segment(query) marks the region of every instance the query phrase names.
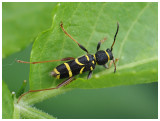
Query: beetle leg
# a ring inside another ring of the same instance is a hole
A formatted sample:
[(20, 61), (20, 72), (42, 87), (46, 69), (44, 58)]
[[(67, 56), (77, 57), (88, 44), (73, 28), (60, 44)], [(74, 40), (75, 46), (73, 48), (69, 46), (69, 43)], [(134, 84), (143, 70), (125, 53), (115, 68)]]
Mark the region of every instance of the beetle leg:
[(109, 69), (108, 65), (106, 64), (102, 65), (107, 69)]
[(93, 72), (91, 70), (88, 74), (87, 79), (90, 79), (92, 75)]
[(52, 88), (44, 89), (34, 90), (30, 90), (27, 92), (22, 94), (18, 99), (17, 104), (19, 102), (22, 97), (31, 92), (37, 92), (49, 90), (57, 89), (68, 84), (72, 81), (74, 77), (71, 77), (69, 78), (58, 85), (56, 87)]
[(74, 77), (75, 76), (71, 77), (61, 83), (57, 86), (56, 85), (55, 89), (61, 88), (59, 87), (65, 86), (71, 82), (72, 82)]
[(116, 63), (119, 59), (118, 58), (114, 59), (113, 57), (113, 61), (112, 59), (110, 63), (109, 62), (109, 67), (108, 67), (109, 69), (112, 65), (113, 63), (115, 67), (114, 72), (115, 74), (116, 70)]
[(104, 38), (104, 39), (99, 41), (97, 45), (97, 51), (98, 51), (101, 45), (101, 43), (102, 43), (108, 38)]
[(73, 78), (72, 80), (67, 82), (64, 86), (64, 87), (73, 81), (77, 79)]
[[(109, 64), (108, 68), (110, 68), (112, 66), (113, 62), (113, 60), (111, 60), (111, 62)], [(116, 64), (119, 59), (117, 58), (116, 58), (115, 61)]]

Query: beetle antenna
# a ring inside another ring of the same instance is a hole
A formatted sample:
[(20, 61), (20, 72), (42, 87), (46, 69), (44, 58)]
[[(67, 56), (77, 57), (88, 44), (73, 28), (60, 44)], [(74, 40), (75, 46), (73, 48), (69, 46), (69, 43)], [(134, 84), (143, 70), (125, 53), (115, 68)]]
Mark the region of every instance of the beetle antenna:
[(117, 21), (117, 30), (115, 34), (113, 43), (111, 47), (111, 52), (113, 50), (114, 42), (115, 44), (116, 37), (118, 33), (119, 27), (119, 23)]

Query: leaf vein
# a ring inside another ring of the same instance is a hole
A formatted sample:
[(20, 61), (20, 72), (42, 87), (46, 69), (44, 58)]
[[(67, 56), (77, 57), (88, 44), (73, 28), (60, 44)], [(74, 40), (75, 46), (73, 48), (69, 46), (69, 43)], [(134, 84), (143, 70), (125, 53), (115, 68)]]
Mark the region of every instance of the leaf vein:
[[(159, 59), (156, 57), (151, 58), (145, 59), (138, 61), (127, 64), (123, 65), (117, 67), (118, 70), (122, 70), (128, 68), (132, 68), (140, 65), (154, 61), (155, 61)], [(113, 72), (114, 71), (110, 69), (111, 70), (103, 71), (105, 72), (96, 73), (99, 75), (108, 74)]]
[(106, 3), (104, 3), (99, 12), (97, 18), (96, 17), (95, 23), (92, 30), (93, 30), (88, 40), (88, 42), (86, 46), (87, 49), (89, 46), (89, 44), (93, 35), (95, 32), (96, 27), (99, 19), (101, 15), (103, 10)]
[(136, 23), (141, 16), (148, 7), (149, 7), (150, 3), (148, 3), (139, 13), (136, 18), (131, 25), (126, 35), (122, 41), (119, 51), (118, 56), (118, 58), (120, 58), (123, 48), (124, 45), (128, 37)]

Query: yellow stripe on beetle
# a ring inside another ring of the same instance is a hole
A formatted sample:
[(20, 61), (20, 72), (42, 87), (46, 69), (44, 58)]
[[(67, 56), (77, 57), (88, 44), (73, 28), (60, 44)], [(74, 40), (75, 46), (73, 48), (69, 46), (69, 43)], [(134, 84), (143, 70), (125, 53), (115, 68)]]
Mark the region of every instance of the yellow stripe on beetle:
[(86, 54), (85, 56), (89, 62), (89, 58)]
[(80, 70), (80, 74), (82, 74), (85, 67), (84, 67)]
[(110, 57), (107, 51), (105, 51), (105, 52), (108, 57), (108, 62), (110, 59)]
[(56, 78), (59, 79), (60, 77), (60, 73), (55, 67), (53, 71), (57, 74)]
[(93, 55), (96, 63), (98, 65), (96, 61), (96, 57), (95, 54)]
[(91, 65), (90, 69), (92, 72), (93, 69)]
[(75, 62), (79, 65), (85, 65), (81, 63), (80, 63), (76, 57)]
[(68, 63), (64, 63), (69, 73), (69, 77), (72, 77), (72, 72)]
[(93, 64), (96, 62), (92, 61)]

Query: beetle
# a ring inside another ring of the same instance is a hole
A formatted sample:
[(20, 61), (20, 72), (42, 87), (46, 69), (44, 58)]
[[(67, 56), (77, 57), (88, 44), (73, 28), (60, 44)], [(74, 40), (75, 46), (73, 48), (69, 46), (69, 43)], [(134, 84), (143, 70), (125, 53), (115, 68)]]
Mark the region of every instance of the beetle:
[[(89, 71), (87, 78), (87, 79), (91, 78), (93, 70), (94, 70), (96, 65), (102, 65), (106, 68), (110, 68), (111, 64), (113, 63), (115, 68), (114, 69), (114, 74), (116, 71), (116, 64), (115, 64), (118, 59), (115, 59), (112, 52), (114, 44), (116, 40), (116, 37), (118, 33), (119, 29), (119, 24), (117, 21), (117, 29), (115, 34), (113, 43), (111, 46), (111, 48), (107, 48), (106, 50), (99, 50), (101, 45), (106, 39), (105, 37), (104, 39), (99, 41), (97, 45), (97, 52), (93, 55), (88, 53), (88, 50), (83, 46), (76, 41), (72, 36), (67, 33), (63, 26), (63, 23), (61, 22), (60, 26), (64, 33), (69, 37), (75, 42), (76, 42), (79, 47), (88, 54), (85, 55), (77, 58), (69, 57), (68, 57), (58, 60), (41, 61), (37, 62), (29, 62), (18, 60), (16, 61), (19, 63), (25, 63), (34, 64), (51, 62), (60, 61), (66, 61), (66, 62), (59, 65), (53, 69), (54, 70), (50, 72), (51, 76), (58, 78), (56, 79), (61, 79), (68, 78), (54, 88), (43, 89), (37, 90), (30, 90), (19, 97), (18, 101), (20, 100), (22, 96), (26, 95), (27, 93), (34, 92), (43, 91), (48, 90), (57, 89), (68, 84), (73, 81), (75, 76), (83, 73)], [(107, 64), (110, 59), (111, 61), (109, 65), (108, 67)]]

